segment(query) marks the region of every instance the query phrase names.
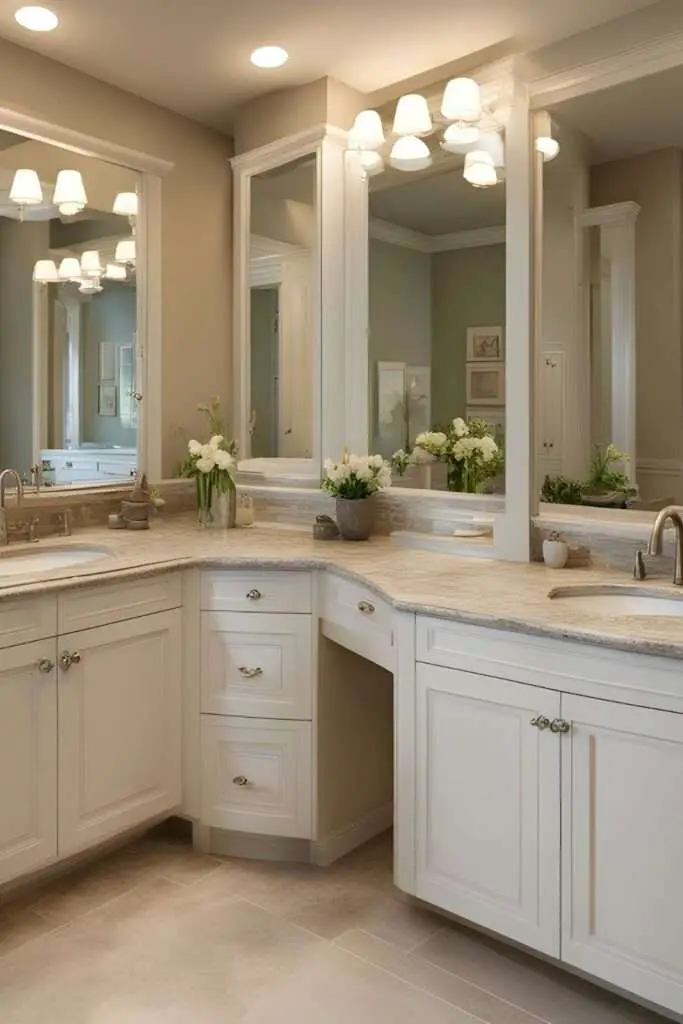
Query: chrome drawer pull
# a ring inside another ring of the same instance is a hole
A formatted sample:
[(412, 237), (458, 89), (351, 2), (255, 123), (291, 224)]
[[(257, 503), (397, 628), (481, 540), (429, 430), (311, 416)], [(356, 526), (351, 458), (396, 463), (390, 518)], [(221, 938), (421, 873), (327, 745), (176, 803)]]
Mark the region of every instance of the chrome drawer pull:
[(565, 720), (561, 719), (556, 719), (551, 723), (550, 728), (553, 733), (565, 734), (571, 731), (571, 724)]
[(38, 663), (38, 671), (44, 674), (49, 674), (54, 668), (54, 662), (49, 659), (41, 659)]
[(252, 601), (257, 601), (261, 599), (263, 595), (261, 593), (258, 589), (251, 589), (246, 595), (247, 600)]
[(370, 601), (361, 600), (357, 606), (359, 611), (364, 614), (373, 614), (376, 610), (374, 605)]
[(263, 674), (263, 669), (260, 667), (248, 668), (250, 667), (239, 667), (238, 670), (241, 675), (248, 679), (255, 678)]
[(535, 727), (542, 731), (552, 727), (550, 719), (546, 716), (542, 715), (539, 715), (531, 720), (530, 724)]
[(233, 784), (239, 787), (244, 787), (249, 784), (249, 780), (244, 775), (240, 775), (233, 778)]
[(79, 664), (81, 661), (81, 655), (79, 651), (71, 652), (66, 651), (59, 658), (61, 669), (67, 672), (73, 664)]

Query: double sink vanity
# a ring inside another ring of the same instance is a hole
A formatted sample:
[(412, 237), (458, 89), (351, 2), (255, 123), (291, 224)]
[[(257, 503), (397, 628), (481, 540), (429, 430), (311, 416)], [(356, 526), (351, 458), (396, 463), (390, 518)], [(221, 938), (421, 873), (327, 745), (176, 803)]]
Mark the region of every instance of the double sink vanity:
[(674, 1013), (683, 1013), (683, 972), (679, 872), (683, 857), (683, 682), (683, 600), (661, 579), (632, 586), (615, 573), (451, 557), (400, 547), (388, 537), (361, 545), (315, 543), (303, 528), (266, 524), (220, 536), (180, 518), (159, 524), (142, 539), (94, 528), (73, 538), (6, 547), (0, 554), (0, 883), (10, 883), (174, 812), (192, 820), (196, 845), (216, 853), (306, 859), (325, 865), (394, 823), (396, 884), (411, 895)]

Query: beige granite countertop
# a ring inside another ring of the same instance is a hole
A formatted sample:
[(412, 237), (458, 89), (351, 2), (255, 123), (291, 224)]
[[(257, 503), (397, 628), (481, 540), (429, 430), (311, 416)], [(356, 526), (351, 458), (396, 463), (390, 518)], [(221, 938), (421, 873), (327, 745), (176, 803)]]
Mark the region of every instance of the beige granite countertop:
[[(365, 583), (400, 609), (491, 627), (551, 637), (571, 639), (629, 651), (683, 658), (683, 620), (661, 617), (610, 617), (573, 609), (570, 604), (549, 601), (548, 592), (558, 586), (607, 583), (628, 586), (634, 583), (626, 574), (593, 568), (552, 570), (538, 564), (519, 564), (447, 555), (405, 548), (389, 537), (377, 537), (366, 543), (316, 542), (306, 528), (265, 523), (228, 532), (198, 529), (190, 517), (155, 521), (149, 532), (111, 531), (97, 527), (77, 532), (71, 539), (42, 539), (38, 545), (13, 545), (0, 551), (0, 601), (63, 589), (193, 567), (279, 569), (326, 569)], [(87, 564), (41, 574), (3, 575), (3, 558), (26, 551), (33, 553), (70, 545), (100, 547), (111, 555)], [(682, 595), (666, 578), (653, 578), (639, 585), (673, 596)]]

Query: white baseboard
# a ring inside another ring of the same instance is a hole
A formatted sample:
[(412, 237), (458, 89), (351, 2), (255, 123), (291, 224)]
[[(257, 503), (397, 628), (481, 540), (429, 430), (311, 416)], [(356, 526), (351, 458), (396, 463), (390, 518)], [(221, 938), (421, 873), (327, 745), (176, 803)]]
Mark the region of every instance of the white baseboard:
[(390, 829), (393, 823), (393, 802), (389, 802), (373, 809), (360, 818), (311, 843), (310, 859), (313, 864), (324, 867), (332, 863), (376, 836)]

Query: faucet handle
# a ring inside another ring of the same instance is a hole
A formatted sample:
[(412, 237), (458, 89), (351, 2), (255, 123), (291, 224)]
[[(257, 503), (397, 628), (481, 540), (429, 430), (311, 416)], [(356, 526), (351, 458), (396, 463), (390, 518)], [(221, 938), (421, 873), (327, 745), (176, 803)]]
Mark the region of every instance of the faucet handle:
[(636, 552), (633, 574), (634, 579), (641, 580), (641, 581), (645, 579), (647, 575), (644, 556), (644, 553), (641, 549)]

